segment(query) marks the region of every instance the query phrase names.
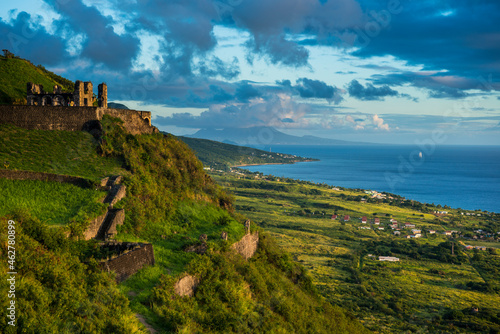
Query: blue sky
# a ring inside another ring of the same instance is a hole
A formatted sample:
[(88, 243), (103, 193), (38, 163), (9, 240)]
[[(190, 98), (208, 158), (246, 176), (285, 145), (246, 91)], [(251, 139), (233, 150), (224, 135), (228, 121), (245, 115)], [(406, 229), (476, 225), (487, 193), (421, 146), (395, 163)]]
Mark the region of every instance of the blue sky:
[(286, 133), (348, 140), (410, 144), (432, 139), (433, 134), (442, 133), (442, 144), (500, 144), (500, 2), (496, 0), (413, 1), (409, 0), (198, 0), (176, 1), (145, 0), (58, 0), (5, 2), (0, 3), (0, 43), (2, 47), (68, 78), (108, 83), (109, 99), (133, 108), (153, 111), (153, 123), (161, 129), (179, 135), (193, 133), (202, 128), (272, 126)]

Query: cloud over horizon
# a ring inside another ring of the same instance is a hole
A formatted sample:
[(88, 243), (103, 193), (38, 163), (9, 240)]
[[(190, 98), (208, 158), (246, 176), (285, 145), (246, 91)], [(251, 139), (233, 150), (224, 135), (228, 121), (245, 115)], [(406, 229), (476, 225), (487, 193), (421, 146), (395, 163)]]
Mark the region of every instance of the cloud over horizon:
[[(389, 125), (380, 116), (386, 112), (397, 113), (402, 108), (414, 114), (423, 109), (437, 113), (446, 101), (481, 101), (491, 113), (499, 113), (492, 101), (498, 101), (500, 88), (500, 2), (494, 0), (419, 2), (406, 0), (383, 2), (371, 0), (188, 0), (183, 2), (156, 0), (127, 1), (109, 0), (44, 0), (42, 9), (31, 9), (30, 4), (5, 4), (0, 23), (0, 44), (17, 55), (43, 65), (72, 80), (82, 79), (109, 83), (111, 99), (138, 101), (147, 104), (177, 108), (179, 112), (157, 119), (187, 126), (197, 127), (202, 120), (215, 125), (217, 121), (235, 125), (238, 116), (240, 125), (269, 124), (307, 129), (342, 128), (349, 124), (352, 131), (368, 131), (373, 127), (384, 131), (397, 129), (398, 123)], [(364, 122), (351, 122), (338, 112), (343, 108), (356, 110), (367, 116)], [(202, 116), (185, 115), (183, 108), (203, 108)], [(266, 112), (276, 115), (272, 121), (264, 116)]]

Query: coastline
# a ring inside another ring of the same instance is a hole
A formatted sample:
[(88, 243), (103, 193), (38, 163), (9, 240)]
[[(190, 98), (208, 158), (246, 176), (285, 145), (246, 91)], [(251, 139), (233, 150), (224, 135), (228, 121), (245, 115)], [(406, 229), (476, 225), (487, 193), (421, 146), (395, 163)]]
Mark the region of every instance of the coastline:
[(318, 159), (311, 159), (307, 160), (297, 161), (290, 162), (272, 163), (264, 163), (246, 164), (230, 166), (232, 168), (244, 167), (249, 166), (254, 166), (273, 165), (289, 165), (304, 162), (308, 162), (321, 161)]

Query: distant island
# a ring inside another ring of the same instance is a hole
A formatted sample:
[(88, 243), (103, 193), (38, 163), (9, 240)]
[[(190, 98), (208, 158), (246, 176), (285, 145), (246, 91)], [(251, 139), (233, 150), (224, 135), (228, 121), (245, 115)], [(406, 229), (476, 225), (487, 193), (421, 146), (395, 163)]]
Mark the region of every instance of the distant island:
[(289, 135), (279, 131), (272, 127), (258, 126), (259, 127), (239, 128), (211, 129), (202, 129), (195, 133), (186, 137), (205, 139), (237, 145), (249, 146), (262, 148), (272, 145), (367, 145), (370, 143), (348, 141), (324, 138), (313, 136), (297, 136)]

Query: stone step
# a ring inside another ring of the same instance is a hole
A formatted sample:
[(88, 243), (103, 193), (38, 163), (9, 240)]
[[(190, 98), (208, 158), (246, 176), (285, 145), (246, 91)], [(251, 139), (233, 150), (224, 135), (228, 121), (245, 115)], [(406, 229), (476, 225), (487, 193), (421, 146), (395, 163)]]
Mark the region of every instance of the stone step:
[(116, 226), (123, 224), (125, 214), (123, 209), (109, 209), (105, 218), (96, 236), (96, 239), (101, 240), (106, 240), (117, 233)]

